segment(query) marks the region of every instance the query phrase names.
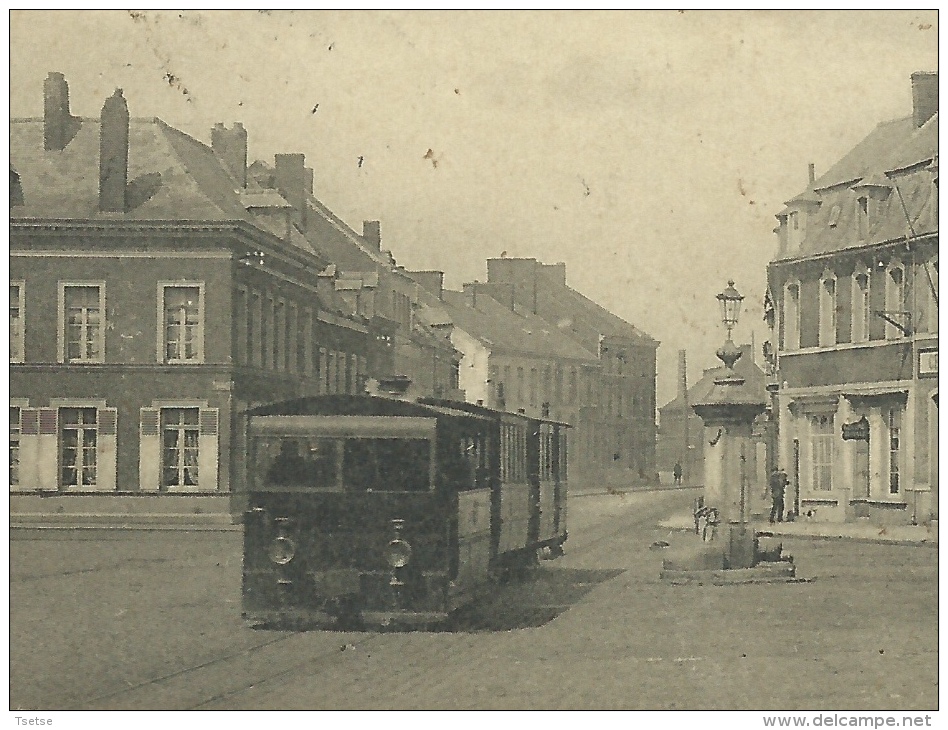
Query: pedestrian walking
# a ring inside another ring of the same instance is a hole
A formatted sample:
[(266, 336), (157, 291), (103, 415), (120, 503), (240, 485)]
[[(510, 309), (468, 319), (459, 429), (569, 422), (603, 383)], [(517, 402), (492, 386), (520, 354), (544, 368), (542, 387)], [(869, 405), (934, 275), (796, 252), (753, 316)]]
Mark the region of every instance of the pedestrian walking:
[(681, 463), (676, 461), (673, 470), (674, 482), (676, 486), (680, 486), (682, 482), (682, 477), (683, 471)]
[(790, 480), (784, 470), (776, 466), (770, 476), (770, 486), (772, 505), (769, 521), (772, 525), (775, 521), (783, 522), (784, 501), (785, 489)]

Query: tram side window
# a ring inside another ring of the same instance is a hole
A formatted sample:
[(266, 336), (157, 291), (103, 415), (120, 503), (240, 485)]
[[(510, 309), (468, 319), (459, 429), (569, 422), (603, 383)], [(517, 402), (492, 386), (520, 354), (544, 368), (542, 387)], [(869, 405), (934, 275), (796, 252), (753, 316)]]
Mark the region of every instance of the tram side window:
[(328, 438), (266, 438), (257, 440), (256, 459), (259, 480), (262, 485), (336, 491), (341, 490), (339, 475), (339, 440)]
[(428, 491), (430, 484), (430, 442), (425, 439), (367, 439), (349, 439), (345, 440), (342, 478), (346, 489), (358, 491)]

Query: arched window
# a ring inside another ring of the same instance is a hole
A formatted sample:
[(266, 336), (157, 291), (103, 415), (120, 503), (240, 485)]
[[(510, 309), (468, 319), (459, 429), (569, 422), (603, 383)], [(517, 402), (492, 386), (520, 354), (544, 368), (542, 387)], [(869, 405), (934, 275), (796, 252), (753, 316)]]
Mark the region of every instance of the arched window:
[(820, 279), (819, 308), (819, 346), (831, 346), (837, 343), (837, 314), (836, 291), (836, 276), (827, 270)]
[(871, 318), (870, 293), (871, 278), (867, 268), (863, 266), (855, 269), (853, 274), (852, 287), (851, 341), (856, 343), (869, 341), (869, 330)]
[[(899, 323), (906, 327), (911, 324), (905, 315), (904, 290), (905, 285), (904, 278), (904, 268), (898, 260), (892, 260), (886, 270), (885, 310), (889, 319)], [(890, 321), (886, 325), (886, 339), (898, 339), (906, 334)]]
[(784, 290), (783, 345), (783, 350), (794, 350), (800, 348), (800, 285), (798, 281), (786, 283)]

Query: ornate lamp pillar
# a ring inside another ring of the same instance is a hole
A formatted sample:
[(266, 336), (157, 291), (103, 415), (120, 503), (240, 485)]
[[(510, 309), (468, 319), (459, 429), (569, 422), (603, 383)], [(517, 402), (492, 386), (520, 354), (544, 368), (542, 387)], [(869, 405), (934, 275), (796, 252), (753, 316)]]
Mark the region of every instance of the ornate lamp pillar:
[(750, 465), (755, 446), (752, 437), (752, 422), (767, 406), (767, 400), (732, 368), (742, 354), (731, 338), (732, 329), (737, 325), (742, 298), (730, 280), (726, 289), (717, 295), (722, 311), (722, 320), (727, 330), (727, 339), (716, 354), (725, 366), (714, 380), (712, 388), (692, 406), (705, 425), (704, 470), (704, 506), (716, 508), (721, 522), (730, 525), (729, 547), (727, 552), (729, 568), (752, 567), (754, 559), (753, 531), (748, 529), (749, 497), (756, 485), (752, 484), (754, 477)]

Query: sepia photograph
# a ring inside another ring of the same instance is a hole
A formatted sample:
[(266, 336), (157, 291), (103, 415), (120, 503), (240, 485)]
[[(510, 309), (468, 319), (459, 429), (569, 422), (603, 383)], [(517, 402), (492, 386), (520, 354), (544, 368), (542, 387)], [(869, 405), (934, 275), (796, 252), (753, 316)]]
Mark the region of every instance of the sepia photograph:
[(932, 727), (939, 715), (938, 504), (938, 10), (684, 10), (9, 10), (9, 723), (124, 727), (166, 710), (171, 722), (194, 728), (214, 711), (635, 711), (614, 721), (657, 728), (676, 718), (741, 727)]

